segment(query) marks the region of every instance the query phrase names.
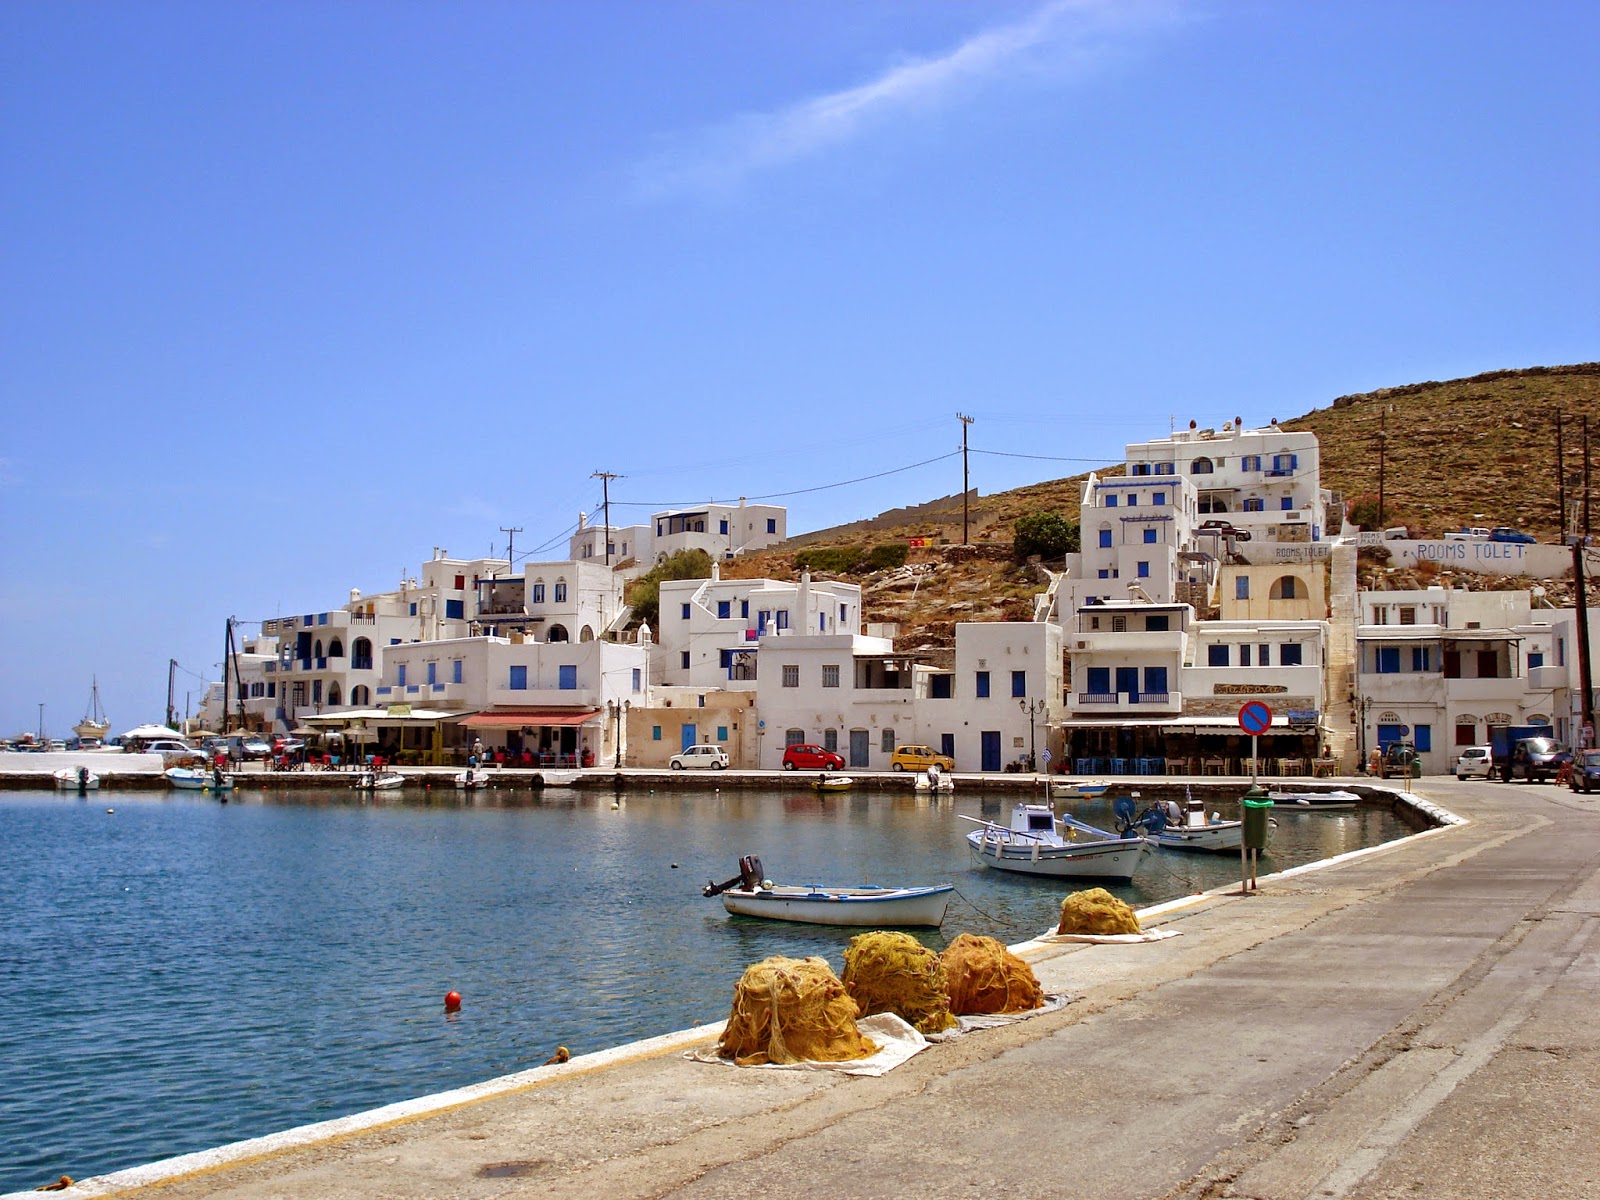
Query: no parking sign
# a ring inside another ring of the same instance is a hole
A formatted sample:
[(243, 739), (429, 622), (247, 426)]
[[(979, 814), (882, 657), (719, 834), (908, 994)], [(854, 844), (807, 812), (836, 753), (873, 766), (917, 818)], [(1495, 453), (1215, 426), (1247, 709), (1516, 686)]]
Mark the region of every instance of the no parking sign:
[(1272, 713), (1268, 705), (1260, 701), (1249, 701), (1240, 708), (1238, 716), (1239, 725), (1247, 733), (1256, 736), (1265, 732), (1271, 727)]

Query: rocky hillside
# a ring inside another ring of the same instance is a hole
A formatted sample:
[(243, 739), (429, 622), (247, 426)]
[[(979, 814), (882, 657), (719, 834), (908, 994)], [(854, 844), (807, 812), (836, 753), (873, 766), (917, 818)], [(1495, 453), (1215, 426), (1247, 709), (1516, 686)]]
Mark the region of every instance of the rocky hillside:
[[(1600, 464), (1600, 362), (1569, 366), (1499, 371), (1453, 381), (1418, 383), (1345, 397), (1280, 425), (1317, 434), (1322, 448), (1323, 484), (1350, 502), (1377, 496), (1382, 458), (1385, 525), (1409, 525), (1416, 533), (1436, 536), (1463, 525), (1512, 525), (1554, 542), (1559, 530), (1556, 413), (1561, 412), (1568, 511), (1582, 517), (1582, 419), (1589, 418), (1592, 459)], [(969, 500), (971, 546), (960, 546), (962, 507), (960, 496), (922, 506), (907, 524), (816, 531), (779, 548), (743, 557), (724, 571), (725, 576), (794, 578), (796, 544), (869, 546), (920, 538), (903, 568), (847, 577), (863, 585), (868, 621), (898, 623), (901, 649), (949, 648), (957, 620), (1028, 619), (1042, 579), (1036, 569), (1011, 564), (1011, 530), (1017, 517), (1050, 510), (1077, 521), (1083, 474)], [(1594, 469), (1591, 515), (1600, 535), (1600, 469)], [(1527, 582), (1479, 579), (1456, 580), (1458, 586), (1501, 586)], [(1401, 587), (1433, 581), (1429, 578), (1396, 580)], [(1101, 474), (1122, 474), (1122, 464), (1108, 464)]]

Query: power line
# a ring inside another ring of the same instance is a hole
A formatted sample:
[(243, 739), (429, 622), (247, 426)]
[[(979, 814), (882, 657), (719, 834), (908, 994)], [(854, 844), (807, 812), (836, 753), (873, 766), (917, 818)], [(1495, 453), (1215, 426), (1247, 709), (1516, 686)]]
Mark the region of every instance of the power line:
[[(954, 450), (938, 456), (880, 472), (847, 480), (790, 491), (743, 497), (743, 499), (760, 501), (818, 492), (869, 481), (916, 469), (958, 456), (961, 450)], [(612, 502), (615, 507), (654, 508), (659, 509), (691, 507), (704, 504), (731, 503), (727, 501), (705, 500), (675, 500), (671, 501), (658, 501)]]

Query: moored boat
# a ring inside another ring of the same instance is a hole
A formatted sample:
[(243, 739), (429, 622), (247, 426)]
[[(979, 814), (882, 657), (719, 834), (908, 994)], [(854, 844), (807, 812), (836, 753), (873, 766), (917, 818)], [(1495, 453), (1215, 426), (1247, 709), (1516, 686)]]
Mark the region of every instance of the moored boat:
[(952, 778), (941, 770), (938, 765), (934, 763), (925, 771), (918, 773), (914, 781), (914, 790), (920, 792), (950, 792), (954, 790), (954, 782)]
[(1357, 794), (1341, 789), (1334, 789), (1321, 791), (1310, 789), (1284, 789), (1269, 791), (1268, 797), (1276, 807), (1288, 809), (1311, 809), (1320, 811), (1353, 809), (1359, 804), (1360, 798)]
[(850, 790), (854, 785), (854, 778), (847, 776), (836, 776), (823, 774), (811, 783), (811, 787), (818, 792), (840, 792)]
[(1053, 795), (1082, 798), (1093, 798), (1104, 794), (1110, 786), (1105, 780), (1086, 779), (1077, 781), (1063, 780), (1052, 783), (1051, 790)]
[[(1014, 806), (1010, 826), (965, 816), (983, 827), (965, 835), (971, 854), (984, 866), (1009, 872), (1053, 877), (1088, 878), (1128, 882), (1141, 862), (1153, 852), (1153, 844), (1134, 829), (1120, 836), (1068, 816), (1057, 818), (1049, 805), (1023, 802)], [(1058, 825), (1066, 830), (1065, 838), (1058, 830)]]
[(194, 766), (179, 766), (166, 769), (163, 774), (171, 786), (184, 790), (199, 790), (223, 793), (233, 790), (236, 785), (233, 777), (215, 768), (210, 769)]
[(1147, 808), (1135, 818), (1133, 814), (1134, 805), (1131, 799), (1119, 799), (1115, 806), (1119, 829), (1129, 826), (1140, 828), (1161, 848), (1212, 852), (1239, 851), (1243, 838), (1243, 822), (1239, 820), (1223, 820), (1218, 812), (1207, 814), (1203, 801), (1188, 796), (1182, 806), (1172, 800)]
[(458, 773), (454, 776), (454, 786), (459, 789), (466, 790), (482, 790), (491, 786), (491, 780), (488, 773), (472, 768)]
[(779, 885), (763, 878), (760, 858), (745, 856), (740, 859), (740, 874), (722, 884), (711, 882), (702, 890), (705, 897), (721, 896), (725, 908), (730, 914), (817, 925), (855, 927), (938, 927), (944, 920), (954, 885), (915, 887), (791, 885)]
[(80, 766), (76, 768), (61, 768), (52, 773), (57, 789), (84, 792), (100, 788), (99, 776), (85, 767)]
[(91, 696), (84, 718), (72, 728), (83, 746), (97, 746), (102, 744), (109, 733), (111, 727), (102, 707), (98, 693), (97, 677), (92, 682)]
[(352, 784), (355, 790), (389, 790), (401, 787), (405, 784), (405, 777), (397, 771), (368, 769), (358, 772)]

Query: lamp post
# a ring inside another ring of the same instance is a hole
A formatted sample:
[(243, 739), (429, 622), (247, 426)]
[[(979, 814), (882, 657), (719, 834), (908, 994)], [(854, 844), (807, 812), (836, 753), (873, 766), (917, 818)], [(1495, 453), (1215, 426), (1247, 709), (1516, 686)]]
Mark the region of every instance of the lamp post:
[(1036, 733), (1037, 721), (1039, 717), (1043, 716), (1047, 708), (1046, 701), (1042, 698), (1030, 700), (1022, 697), (1019, 701), (1019, 707), (1028, 715), (1030, 723), (1030, 769), (1037, 775)]

